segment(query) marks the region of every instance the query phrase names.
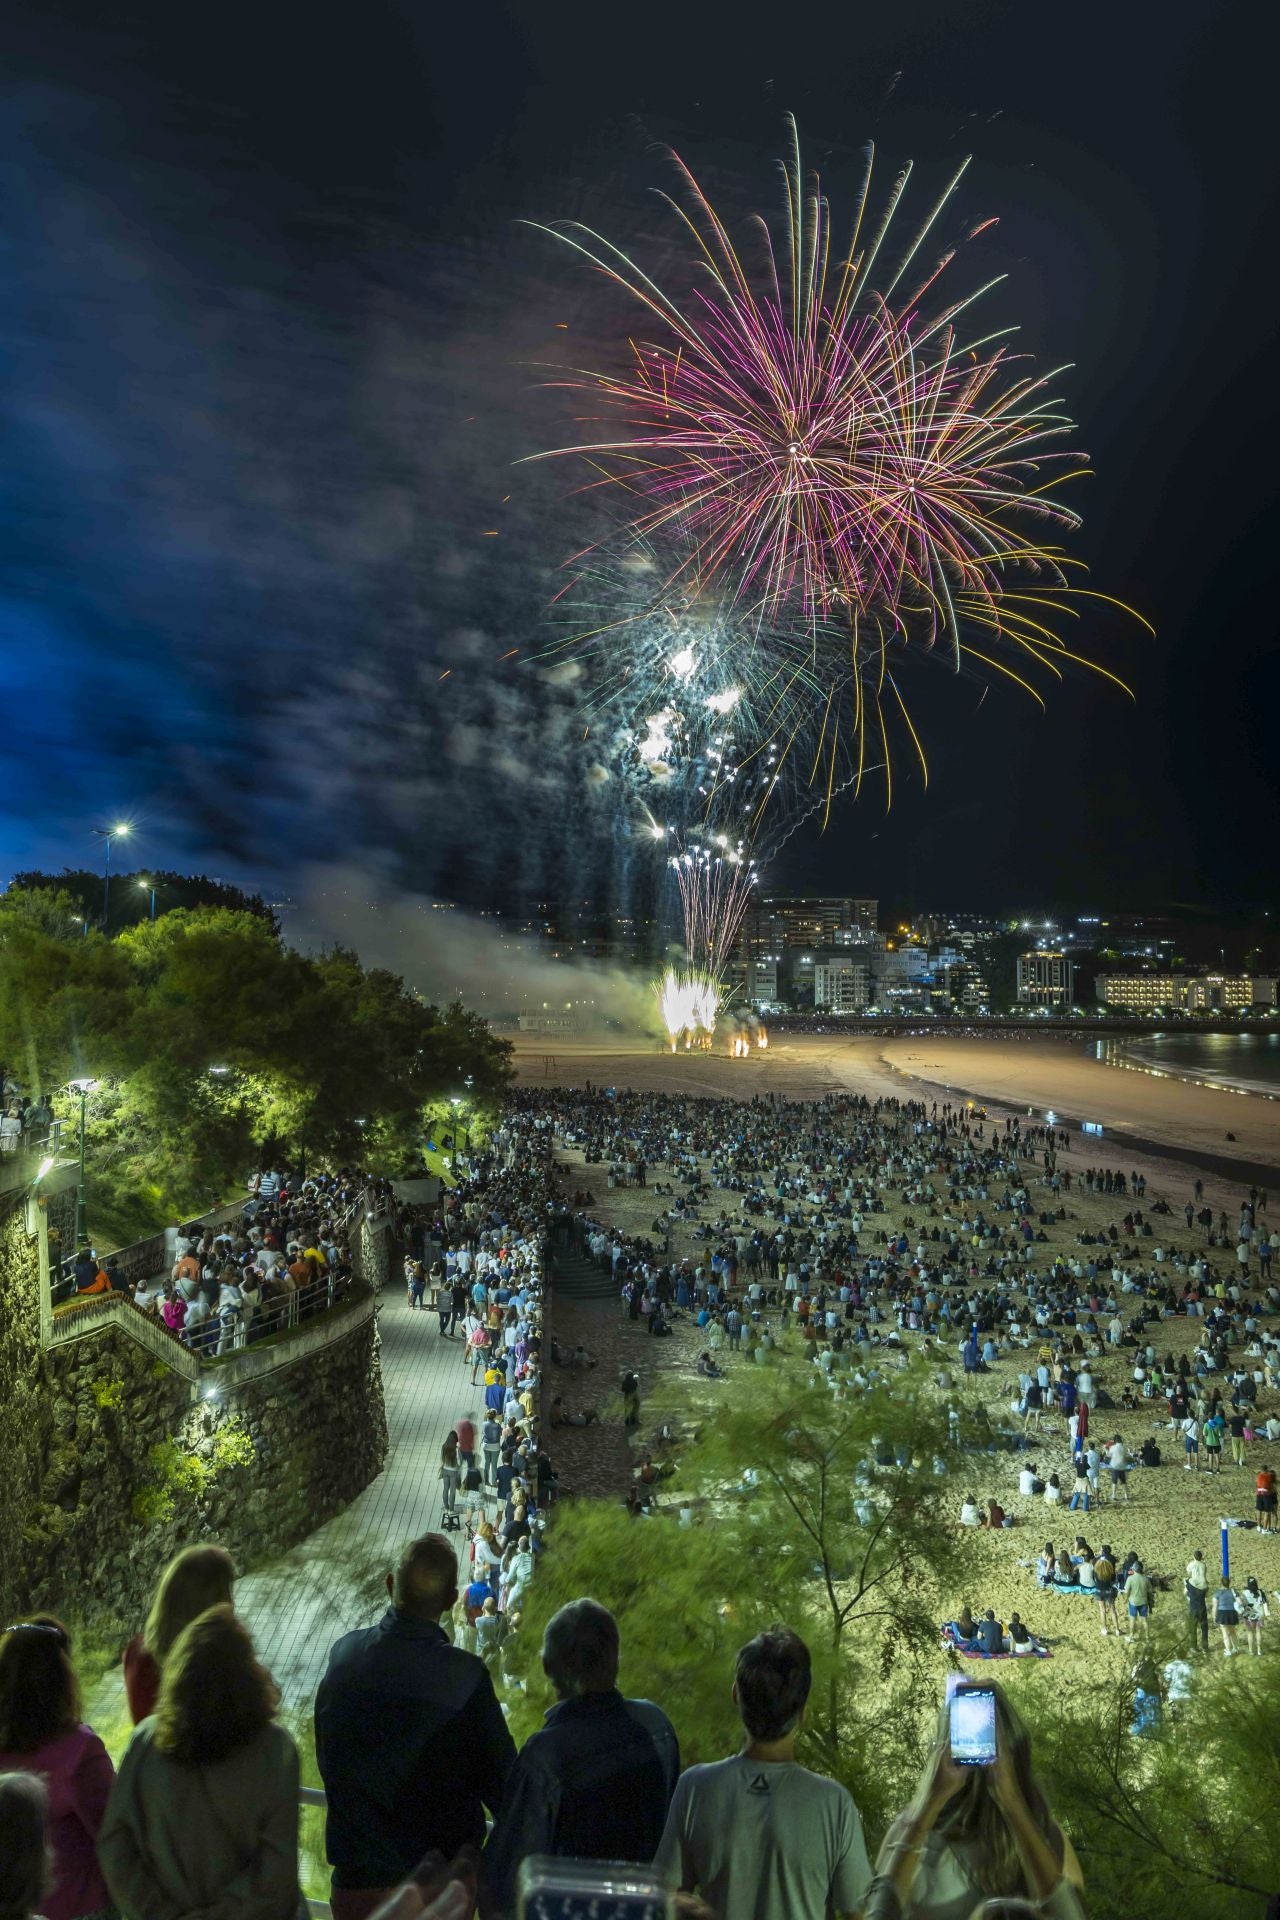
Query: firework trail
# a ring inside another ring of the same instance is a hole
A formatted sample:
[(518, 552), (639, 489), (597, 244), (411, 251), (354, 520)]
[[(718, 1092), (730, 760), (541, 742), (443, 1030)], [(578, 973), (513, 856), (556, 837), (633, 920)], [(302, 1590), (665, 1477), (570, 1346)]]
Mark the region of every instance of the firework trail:
[(757, 879), (755, 863), (749, 858), (742, 843), (731, 843), (724, 834), (708, 842), (695, 841), (670, 856), (670, 865), (676, 877), (682, 906), (685, 946), (691, 966), (706, 977), (719, 980), (733, 954)]
[(949, 300), (943, 275), (957, 248), (926, 261), (924, 254), (965, 170), (961, 168), (903, 248), (894, 219), (911, 168), (898, 175), (880, 220), (868, 218), (872, 159), (863, 174), (848, 248), (834, 245), (829, 209), (816, 181), (804, 180), (793, 121), (791, 156), (782, 168), (785, 219), (779, 234), (757, 216), (751, 257), (741, 254), (693, 175), (674, 155), (683, 195), (664, 197), (695, 247), (696, 283), (677, 299), (609, 240), (578, 223), (547, 229), (639, 303), (653, 336), (629, 340), (629, 370), (564, 369), (558, 382), (597, 406), (601, 435), (535, 458), (581, 455), (593, 469), (592, 486), (610, 488), (628, 503), (624, 537), (668, 552), (653, 600), (714, 594), (738, 617), (736, 644), (723, 663), (731, 683), (778, 688), (778, 711), (756, 738), (782, 738), (829, 797), (851, 768), (859, 786), (871, 745), (890, 770), (889, 723), (904, 725), (927, 778), (926, 756), (898, 682), (903, 659), (943, 644), (954, 667), (1004, 674), (1039, 699), (1033, 677), (1079, 662), (1123, 686), (1116, 676), (1068, 648), (1054, 623), (1079, 613), (1076, 600), (1108, 601), (1070, 583), (1071, 560), (1055, 542), (1080, 522), (1055, 489), (1085, 469), (1068, 442), (1073, 429), (1048, 390), (1057, 375), (1027, 373), (1000, 334), (962, 338), (963, 315), (995, 281)]

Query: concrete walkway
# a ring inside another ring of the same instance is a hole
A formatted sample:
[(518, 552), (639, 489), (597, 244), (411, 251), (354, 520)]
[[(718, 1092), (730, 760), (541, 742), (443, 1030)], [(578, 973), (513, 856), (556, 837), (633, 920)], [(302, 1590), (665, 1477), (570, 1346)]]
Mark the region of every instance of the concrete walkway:
[[(277, 1560), (238, 1581), (235, 1605), (253, 1633), (259, 1656), (276, 1678), (287, 1718), (308, 1713), (334, 1640), (350, 1628), (375, 1622), (387, 1605), (384, 1581), (404, 1541), (440, 1525), (442, 1505), (438, 1467), (442, 1438), (464, 1411), (481, 1424), (483, 1387), (472, 1388), (463, 1335), (441, 1339), (435, 1312), (409, 1309), (398, 1281), (383, 1290), (379, 1311), (389, 1451), (385, 1469), (347, 1508)], [(129, 1733), (120, 1669), (114, 1668), (87, 1691), (86, 1714), (118, 1755)], [(451, 1536), (465, 1549), (466, 1532)], [(494, 1518), (496, 1501), (486, 1511)]]
[(386, 1468), (346, 1509), (273, 1564), (247, 1575), (237, 1584), (236, 1605), (253, 1634), (260, 1658), (275, 1676), (287, 1712), (309, 1705), (325, 1669), (330, 1646), (345, 1630), (377, 1620), (387, 1603), (384, 1580), (403, 1542), (441, 1523), (440, 1446), (455, 1420), (466, 1411), (479, 1423), (483, 1408), (482, 1386), (472, 1389), (462, 1333), (441, 1339), (435, 1312), (408, 1310), (402, 1286), (393, 1283), (383, 1292), (380, 1310), (383, 1377), (390, 1446)]

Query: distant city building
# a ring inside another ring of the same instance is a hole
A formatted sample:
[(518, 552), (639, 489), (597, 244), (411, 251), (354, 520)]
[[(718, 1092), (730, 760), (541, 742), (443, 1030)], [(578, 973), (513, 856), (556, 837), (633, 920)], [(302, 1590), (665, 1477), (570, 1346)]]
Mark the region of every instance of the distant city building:
[(860, 944), (877, 934), (878, 901), (840, 896), (769, 897), (753, 900), (745, 921), (743, 939), (748, 956), (796, 947), (813, 948)]
[(1099, 974), (1094, 988), (1098, 1001), (1112, 1010), (1143, 1013), (1164, 1012), (1245, 1011), (1255, 1007), (1274, 1007), (1277, 1003), (1277, 979), (1273, 976), (1208, 974), (1204, 975), (1143, 973), (1127, 975)]
[(844, 1014), (859, 1011), (870, 1002), (870, 971), (866, 963), (846, 954), (828, 955), (814, 962), (813, 977), (814, 1009)]
[(989, 1006), (989, 991), (986, 979), (980, 968), (971, 962), (961, 961), (947, 965), (942, 972), (942, 986), (944, 993), (956, 1010), (971, 1015), (986, 1011)]
[(762, 954), (747, 958), (743, 971), (745, 997), (751, 1004), (773, 1006), (778, 1003), (779, 956), (775, 954)]
[(1074, 987), (1074, 964), (1062, 951), (1038, 948), (1018, 955), (1017, 964), (1017, 998), (1020, 1003), (1048, 1007), (1068, 1007), (1072, 1004)]

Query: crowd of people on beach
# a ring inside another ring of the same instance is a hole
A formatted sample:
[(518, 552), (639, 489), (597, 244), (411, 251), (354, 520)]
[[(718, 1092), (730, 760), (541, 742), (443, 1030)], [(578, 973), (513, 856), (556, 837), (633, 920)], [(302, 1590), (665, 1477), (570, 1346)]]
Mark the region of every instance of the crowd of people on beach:
[[(1088, 1194), (1113, 1198), (1118, 1216), (1101, 1228), (1068, 1216), (1070, 1136), (1062, 1128), (991, 1120), (970, 1105), (883, 1101), (838, 1094), (811, 1105), (707, 1100), (659, 1094), (527, 1090), (522, 1098), (590, 1168), (668, 1202), (645, 1233), (628, 1233), (584, 1210), (579, 1229), (585, 1249), (615, 1276), (624, 1312), (652, 1331), (688, 1319), (705, 1342), (694, 1364), (700, 1378), (722, 1380), (728, 1354), (768, 1362), (777, 1344), (795, 1337), (834, 1393), (861, 1390), (876, 1371), (919, 1350), (933, 1362), (942, 1393), (993, 1379), (992, 1426), (1015, 1449), (1042, 1449), (1042, 1421), (1065, 1435), (1061, 1467), (1023, 1458), (1015, 1511), (993, 1498), (961, 1504), (960, 1525), (1002, 1530), (1031, 1521), (1038, 1505), (1085, 1513), (1103, 1501), (1130, 1503), (1147, 1470), (1179, 1462), (1189, 1473), (1247, 1471), (1252, 1483), (1245, 1525), (1264, 1535), (1277, 1529), (1274, 1448), (1280, 1441), (1280, 1409), (1258, 1403), (1280, 1389), (1279, 1287), (1272, 1280), (1266, 1192), (1256, 1186), (1240, 1198), (1236, 1220), (1206, 1207), (1199, 1178), (1185, 1206), (1186, 1239), (1161, 1195), (1146, 1206), (1147, 1174), (1090, 1165), (1077, 1180)], [(1119, 1559), (1107, 1548), (1095, 1580), (1083, 1555), (1066, 1556), (1048, 1587), (1096, 1592), (1105, 1630), (1120, 1632), (1115, 1599), (1125, 1606), (1126, 1629), (1141, 1632), (1154, 1598), (1141, 1599), (1142, 1582), (1174, 1583), (1171, 1569), (1148, 1575), (1132, 1550)], [(1145, 1413), (1152, 1431), (1131, 1446), (1106, 1416)], [(1170, 1340), (1174, 1323), (1194, 1332), (1194, 1345), (1176, 1355)], [(1003, 1652), (1028, 1647), (1010, 1623), (999, 1622)], [(1259, 1594), (1258, 1639), (1270, 1609)], [(695, 1251), (672, 1246), (675, 1225)]]

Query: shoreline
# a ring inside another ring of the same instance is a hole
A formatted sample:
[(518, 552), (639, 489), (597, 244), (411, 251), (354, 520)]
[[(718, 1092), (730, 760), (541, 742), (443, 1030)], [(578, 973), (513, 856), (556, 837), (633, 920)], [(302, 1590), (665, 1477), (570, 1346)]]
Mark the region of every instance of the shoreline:
[[(1075, 1148), (1105, 1156), (1110, 1146), (1145, 1153), (1181, 1166), (1199, 1167), (1219, 1180), (1243, 1186), (1280, 1184), (1280, 1121), (1273, 1102), (1249, 1098), (1227, 1089), (1121, 1067), (1082, 1051), (1069, 1040), (1008, 1042), (923, 1037), (886, 1043), (879, 1051), (883, 1066), (896, 1081), (928, 1082), (1006, 1110), (1043, 1117), (1050, 1111), (1082, 1135)], [(1098, 1135), (1082, 1132), (1086, 1124), (1103, 1128)]]
[[(1171, 1160), (1216, 1174), (1221, 1178), (1238, 1185), (1262, 1184), (1280, 1179), (1280, 1166), (1234, 1158), (1204, 1150), (1133, 1134), (1110, 1126), (1097, 1138), (1099, 1153), (1106, 1144), (1127, 1146), (1133, 1154), (1157, 1160)], [(959, 1095), (992, 1112), (1021, 1112), (1007, 1097), (991, 1095), (977, 1088), (938, 1082), (909, 1072), (881, 1054), (880, 1061), (891, 1074), (915, 1086), (952, 1096)], [(1096, 1137), (1082, 1133), (1081, 1115), (1055, 1111), (1057, 1123), (1062, 1127), (1075, 1130), (1083, 1143)]]
[[(1167, 1079), (1231, 1094), (1274, 1101), (1280, 1100), (1280, 1093), (1263, 1083), (1246, 1081), (1213, 1074), (1207, 1071), (1196, 1072), (1172, 1067), (1160, 1067), (1145, 1061), (1138, 1054), (1128, 1058), (1105, 1058), (1099, 1064), (1119, 1070), (1142, 1073), (1156, 1079)], [(1114, 1044), (1121, 1054), (1125, 1051), (1125, 1043), (1117, 1040)]]

